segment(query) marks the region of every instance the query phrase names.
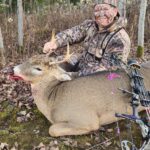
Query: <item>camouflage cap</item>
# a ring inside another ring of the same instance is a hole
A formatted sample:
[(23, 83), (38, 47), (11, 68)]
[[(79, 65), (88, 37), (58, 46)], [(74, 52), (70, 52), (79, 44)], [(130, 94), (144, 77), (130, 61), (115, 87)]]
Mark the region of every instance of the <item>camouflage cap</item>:
[[(101, 0), (100, 2), (95, 5), (104, 4), (108, 4), (112, 6), (117, 8), (118, 6), (118, 0)], [(119, 9), (117, 15), (119, 18), (120, 14)]]
[(113, 6), (118, 7), (118, 0), (101, 0), (101, 3), (105, 3)]

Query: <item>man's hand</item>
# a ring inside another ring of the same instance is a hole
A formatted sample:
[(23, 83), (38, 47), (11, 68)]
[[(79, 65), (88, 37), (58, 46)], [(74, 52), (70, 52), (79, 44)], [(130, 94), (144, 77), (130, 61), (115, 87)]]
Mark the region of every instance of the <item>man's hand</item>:
[(57, 45), (55, 40), (52, 40), (52, 41), (45, 43), (43, 50), (43, 53), (50, 53), (54, 50), (56, 50), (58, 46)]

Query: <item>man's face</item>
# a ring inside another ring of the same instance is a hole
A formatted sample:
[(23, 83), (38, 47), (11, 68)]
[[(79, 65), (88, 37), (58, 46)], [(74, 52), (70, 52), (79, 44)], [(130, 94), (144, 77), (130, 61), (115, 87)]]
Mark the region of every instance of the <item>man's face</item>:
[(94, 12), (95, 20), (99, 26), (104, 27), (105, 27), (112, 23), (114, 19), (114, 18), (117, 14), (118, 11), (117, 8), (115, 8), (108, 4), (97, 4), (94, 9)]

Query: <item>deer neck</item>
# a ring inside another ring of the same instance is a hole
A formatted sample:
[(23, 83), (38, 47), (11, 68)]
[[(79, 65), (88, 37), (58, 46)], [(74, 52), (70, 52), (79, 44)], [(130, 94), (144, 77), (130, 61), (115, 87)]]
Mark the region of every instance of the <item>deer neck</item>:
[(53, 105), (54, 101), (51, 96), (49, 95), (53, 93), (55, 88), (59, 82), (55, 79), (50, 81), (45, 79), (44, 80), (40, 80), (40, 82), (39, 83), (31, 84), (32, 94), (34, 98), (34, 100), (39, 110), (46, 116), (48, 120), (52, 122), (51, 117), (51, 106)]

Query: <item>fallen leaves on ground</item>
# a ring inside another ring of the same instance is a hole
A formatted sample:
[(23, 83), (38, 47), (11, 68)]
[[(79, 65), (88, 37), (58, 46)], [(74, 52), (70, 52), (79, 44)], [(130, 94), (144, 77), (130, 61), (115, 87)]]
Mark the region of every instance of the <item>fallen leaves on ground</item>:
[[(15, 107), (20, 108), (21, 111), (17, 114), (17, 121), (20, 122), (29, 121), (27, 120), (33, 119), (34, 115), (31, 110), (32, 110), (33, 106), (35, 106), (34, 100), (32, 96), (31, 91), (30, 85), (21, 80), (12, 80), (8, 77), (11, 76), (8, 74), (11, 69), (12, 66), (8, 67), (7, 67), (0, 72), (0, 111), (1, 111), (5, 108), (2, 105), (4, 101), (5, 101), (9, 102), (7, 103)], [(24, 110), (25, 108), (27, 110)], [(23, 110), (21, 110), (22, 108)]]

